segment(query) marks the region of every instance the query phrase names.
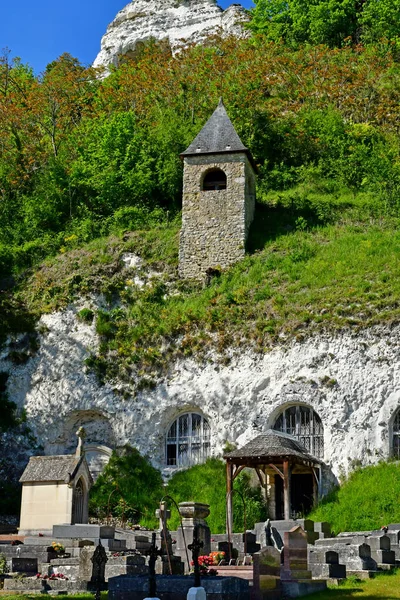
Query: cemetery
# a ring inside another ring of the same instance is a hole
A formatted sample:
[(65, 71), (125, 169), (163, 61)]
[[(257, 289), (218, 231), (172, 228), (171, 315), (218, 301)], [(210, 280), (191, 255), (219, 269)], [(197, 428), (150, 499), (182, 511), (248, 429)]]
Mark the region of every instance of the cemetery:
[[(176, 504), (173, 498), (167, 495), (154, 507), (159, 524), (156, 530), (135, 529), (106, 524), (89, 524), (87, 508), (92, 481), (85, 456), (84, 432), (82, 428), (77, 431), (78, 441), (75, 455), (32, 457), (21, 478), (23, 486), (20, 526), (17, 534), (0, 536), (0, 553), (5, 559), (6, 567), (0, 581), (5, 592), (16, 594), (72, 594), (91, 592), (99, 599), (102, 591), (108, 591), (109, 600), (274, 600), (307, 596), (325, 590), (328, 582), (338, 584), (350, 576), (365, 580), (379, 573), (394, 569), (400, 562), (400, 524), (393, 524), (376, 531), (343, 532), (333, 538), (328, 523), (302, 519), (293, 519), (288, 509), (284, 519), (256, 523), (254, 529), (241, 532), (232, 532), (232, 464), (240, 462), (249, 452), (249, 446), (226, 453), (227, 473), (226, 534), (213, 534), (206, 522), (211, 510), (207, 504), (190, 501), (179, 503), (180, 526), (175, 532), (169, 529), (171, 510)], [(288, 461), (293, 469), (305, 451), (296, 441), (295, 460), (291, 461), (287, 448), (281, 457), (275, 456), (273, 462)], [(263, 458), (258, 444), (257, 469), (264, 473), (263, 462), (273, 460), (271, 455)], [(286, 506), (290, 501), (290, 474), (285, 483)], [(248, 455), (245, 464), (250, 467)]]

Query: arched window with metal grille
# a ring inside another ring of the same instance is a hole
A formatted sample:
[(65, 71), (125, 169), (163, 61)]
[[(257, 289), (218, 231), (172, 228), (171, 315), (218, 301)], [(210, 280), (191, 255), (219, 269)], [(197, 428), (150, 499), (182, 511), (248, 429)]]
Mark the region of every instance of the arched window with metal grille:
[(392, 456), (395, 458), (400, 459), (400, 407), (396, 412), (394, 416), (392, 427)]
[(168, 431), (166, 439), (166, 462), (168, 466), (186, 467), (204, 462), (210, 456), (210, 427), (207, 419), (200, 414), (196, 413), (186, 413), (181, 415), (173, 422)]
[(276, 420), (273, 428), (296, 437), (305, 447), (309, 452), (318, 458), (323, 458), (324, 452), (324, 438), (322, 421), (317, 413), (310, 407), (303, 405), (294, 405), (283, 410)]

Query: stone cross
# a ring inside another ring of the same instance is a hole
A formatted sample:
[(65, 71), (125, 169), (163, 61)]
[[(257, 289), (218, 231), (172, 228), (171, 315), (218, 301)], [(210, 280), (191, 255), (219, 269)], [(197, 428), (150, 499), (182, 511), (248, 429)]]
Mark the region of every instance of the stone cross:
[(194, 588), (201, 587), (200, 575), (199, 556), (200, 551), (203, 547), (203, 541), (200, 541), (198, 534), (198, 526), (196, 525), (193, 532), (193, 543), (188, 545), (188, 549), (192, 552), (192, 555), (194, 567), (194, 580), (195, 578)]
[(166, 529), (167, 527), (167, 520), (170, 519), (171, 515), (171, 511), (166, 509), (166, 504), (164, 503), (160, 503), (160, 508), (156, 510), (156, 516), (159, 520), (159, 526), (160, 530)]
[(78, 458), (82, 456), (84, 451), (83, 450), (83, 446), (84, 440), (86, 437), (86, 433), (84, 428), (80, 427), (76, 433), (76, 434), (78, 438), (78, 443), (75, 455)]

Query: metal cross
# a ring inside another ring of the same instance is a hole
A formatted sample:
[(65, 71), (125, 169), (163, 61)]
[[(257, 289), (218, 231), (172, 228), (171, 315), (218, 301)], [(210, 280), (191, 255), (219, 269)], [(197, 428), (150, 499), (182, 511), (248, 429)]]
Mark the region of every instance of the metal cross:
[(161, 552), (156, 545), (156, 534), (154, 531), (152, 534), (152, 542), (148, 553), (150, 558), (149, 559), (149, 598), (156, 598), (156, 580), (155, 567), (157, 558), (161, 555)]
[(194, 587), (201, 587), (200, 572), (200, 568), (198, 560), (200, 551), (203, 547), (203, 541), (200, 540), (198, 536), (198, 526), (196, 525), (193, 532), (193, 543), (188, 545), (188, 549), (192, 552), (192, 556), (194, 567)]

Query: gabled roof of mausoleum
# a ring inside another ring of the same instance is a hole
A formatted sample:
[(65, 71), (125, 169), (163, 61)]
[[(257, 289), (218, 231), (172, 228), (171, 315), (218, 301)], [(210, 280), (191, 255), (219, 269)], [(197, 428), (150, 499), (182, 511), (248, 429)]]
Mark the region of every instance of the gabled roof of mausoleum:
[(220, 99), (218, 106), (207, 122), (191, 144), (180, 156), (243, 152), (250, 155), (249, 149), (244, 146), (239, 137), (230, 119), (229, 118), (222, 100)]
[(264, 464), (280, 462), (284, 459), (291, 459), (295, 462), (312, 465), (321, 463), (321, 461), (309, 453), (303, 444), (291, 435), (271, 429), (265, 433), (258, 436), (241, 448), (231, 451), (223, 456), (227, 461), (236, 463), (242, 461), (260, 464)]
[(23, 483), (44, 482), (60, 482), (69, 483), (76, 475), (80, 466), (85, 459), (84, 455), (77, 457), (74, 455), (60, 455), (56, 456), (41, 456), (31, 457), (28, 464), (19, 480)]

